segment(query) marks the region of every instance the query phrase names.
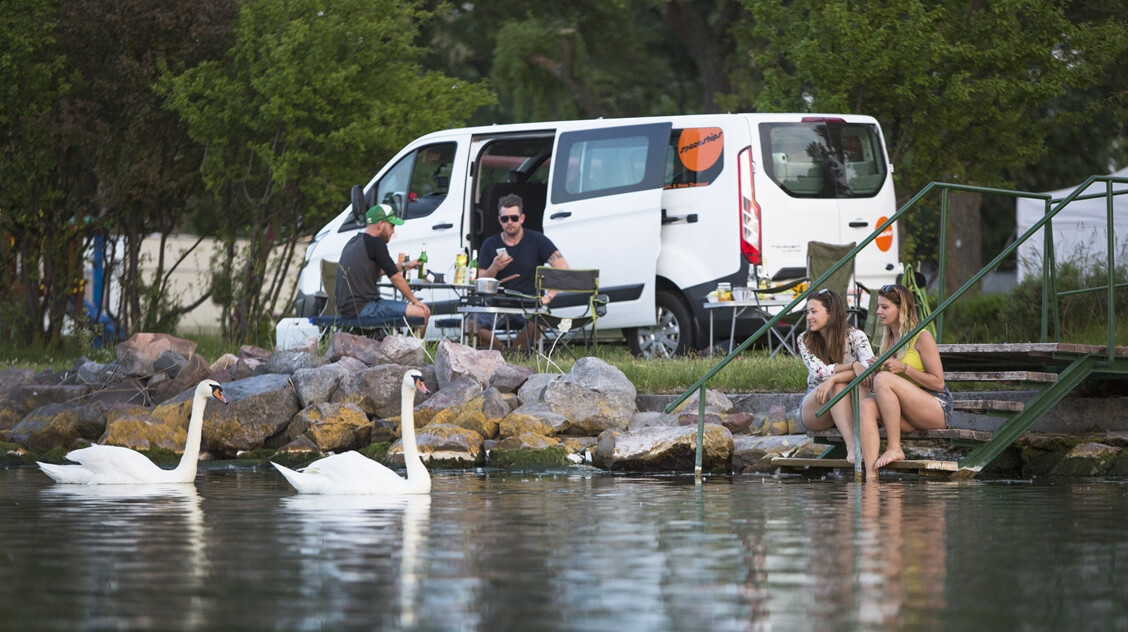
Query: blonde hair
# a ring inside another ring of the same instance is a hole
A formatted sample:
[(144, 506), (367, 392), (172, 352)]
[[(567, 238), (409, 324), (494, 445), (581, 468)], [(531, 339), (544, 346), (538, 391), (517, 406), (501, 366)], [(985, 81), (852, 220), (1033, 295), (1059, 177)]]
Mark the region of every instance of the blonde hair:
[[(883, 286), (879, 292), (879, 296), (897, 305), (899, 309), (898, 331), (895, 339), (891, 328), (886, 325), (883, 329), (883, 335), (879, 355), (886, 353), (900, 338), (906, 332), (916, 327), (919, 323), (914, 297), (907, 287), (898, 284)], [(905, 345), (900, 348), (894, 356), (898, 359), (902, 359), (912, 345)]]

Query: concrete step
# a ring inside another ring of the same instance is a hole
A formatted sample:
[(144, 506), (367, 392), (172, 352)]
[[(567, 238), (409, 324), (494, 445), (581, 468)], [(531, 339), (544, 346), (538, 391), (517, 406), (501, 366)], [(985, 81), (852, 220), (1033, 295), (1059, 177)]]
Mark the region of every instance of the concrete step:
[(1058, 382), (1058, 374), (1049, 372), (1031, 371), (951, 371), (945, 373), (945, 382), (1031, 382), (1047, 384)]

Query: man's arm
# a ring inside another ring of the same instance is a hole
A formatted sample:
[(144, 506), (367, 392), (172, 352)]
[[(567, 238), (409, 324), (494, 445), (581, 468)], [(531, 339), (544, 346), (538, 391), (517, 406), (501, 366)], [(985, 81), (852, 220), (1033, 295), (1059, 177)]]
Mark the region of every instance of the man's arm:
[[(563, 269), (568, 269), (569, 265), (559, 250), (555, 250), (548, 258), (546, 263), (554, 268)], [(542, 304), (548, 304), (556, 294), (556, 292), (551, 291), (547, 291), (542, 298)]]

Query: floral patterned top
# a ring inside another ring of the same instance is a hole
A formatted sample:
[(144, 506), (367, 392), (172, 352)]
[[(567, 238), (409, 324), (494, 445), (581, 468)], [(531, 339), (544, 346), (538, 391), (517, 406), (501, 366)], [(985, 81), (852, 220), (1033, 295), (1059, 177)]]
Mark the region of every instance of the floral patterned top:
[[(809, 391), (834, 375), (833, 366), (824, 363), (810, 351), (806, 347), (804, 343), (805, 336), (799, 336), (798, 347), (800, 355), (809, 371), (807, 385)], [(865, 364), (869, 364), (875, 357), (867, 337), (863, 331), (855, 328), (850, 328), (847, 334), (846, 347), (843, 361), (852, 363), (856, 361), (860, 361)]]

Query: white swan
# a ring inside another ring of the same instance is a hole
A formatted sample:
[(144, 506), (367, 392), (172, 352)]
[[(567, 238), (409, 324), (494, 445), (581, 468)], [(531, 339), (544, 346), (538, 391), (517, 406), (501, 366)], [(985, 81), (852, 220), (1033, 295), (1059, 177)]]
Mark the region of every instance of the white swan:
[(187, 434), (187, 442), (179, 465), (173, 470), (162, 469), (143, 455), (131, 449), (97, 444), (67, 453), (66, 458), (78, 465), (58, 465), (36, 462), (41, 470), (57, 482), (67, 484), (110, 485), (192, 483), (196, 475), (203, 425), (203, 414), (209, 397), (213, 397), (226, 404), (221, 385), (213, 380), (204, 380), (196, 387)]
[(416, 389), (427, 393), (420, 371), (410, 370), (404, 375), (401, 393), (401, 426), (403, 451), (407, 473), (406, 480), (394, 471), (355, 451), (346, 452), (321, 459), (298, 471), (271, 462), (298, 492), (314, 494), (366, 494), (387, 495), (428, 494), (431, 488), (431, 479), (418, 451), (415, 434), (413, 408)]

